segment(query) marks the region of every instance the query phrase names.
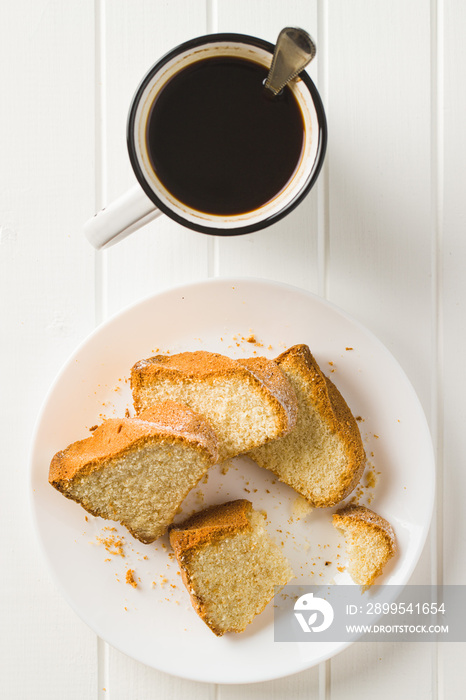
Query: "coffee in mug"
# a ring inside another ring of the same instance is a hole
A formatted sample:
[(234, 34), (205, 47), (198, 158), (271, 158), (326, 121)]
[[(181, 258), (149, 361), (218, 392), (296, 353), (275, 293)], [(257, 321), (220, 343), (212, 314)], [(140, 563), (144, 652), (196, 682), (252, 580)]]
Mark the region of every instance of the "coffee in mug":
[(127, 130), (129, 156), (139, 185), (100, 213), (86, 225), (86, 234), (96, 248), (111, 245), (163, 212), (179, 223), (197, 231), (220, 235), (237, 235), (261, 229), (277, 221), (298, 205), (311, 189), (321, 169), (325, 153), (327, 135), (325, 115), (321, 100), (313, 82), (305, 71), (287, 85), (278, 96), (273, 96), (263, 85), (271, 64), (274, 45), (257, 38), (238, 34), (214, 34), (189, 41), (173, 50), (152, 67), (139, 86), (130, 107)]
[(270, 201), (287, 185), (296, 170), (302, 154), (304, 138), (304, 123), (300, 107), (290, 88), (286, 85), (281, 94), (274, 96), (263, 85), (268, 70), (256, 62), (233, 56), (207, 58), (192, 64), (174, 76), (160, 91), (150, 109), (146, 133), (146, 145), (151, 164), (158, 178), (176, 199), (194, 209), (210, 214), (230, 216), (253, 211)]

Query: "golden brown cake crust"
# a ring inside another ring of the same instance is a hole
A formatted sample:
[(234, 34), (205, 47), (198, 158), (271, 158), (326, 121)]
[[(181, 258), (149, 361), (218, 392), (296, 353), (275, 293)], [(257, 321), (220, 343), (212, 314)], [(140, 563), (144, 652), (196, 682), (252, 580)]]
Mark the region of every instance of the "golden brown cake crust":
[(390, 551), (390, 556), (394, 555), (397, 549), (394, 531), (390, 523), (381, 516), (365, 506), (353, 504), (349, 504), (337, 511), (333, 516), (333, 526), (343, 528), (351, 524), (365, 528), (369, 528), (376, 531), (385, 539)]
[(88, 474), (97, 469), (111, 459), (123, 455), (128, 451), (141, 448), (149, 442), (171, 441), (176, 442), (188, 442), (209, 453), (213, 464), (217, 458), (217, 439), (212, 429), (205, 419), (184, 405), (171, 401), (165, 401), (148, 409), (136, 418), (109, 419), (105, 421), (86, 439), (73, 443), (53, 457), (49, 472), (49, 482), (58, 488), (60, 482), (72, 480), (78, 473), (81, 475)]
[(170, 543), (179, 561), (191, 551), (203, 546), (220, 540), (241, 530), (250, 529), (249, 515), (252, 511), (253, 507), (251, 502), (245, 499), (240, 499), (219, 505), (215, 505), (195, 514), (180, 524), (170, 526), (169, 531)]
[(344, 527), (349, 524), (360, 525), (373, 529), (385, 536), (387, 543), (390, 548), (391, 555), (395, 554), (396, 550), (396, 545), (395, 534), (392, 527), (389, 522), (369, 508), (351, 503), (336, 511), (333, 516), (333, 523), (335, 527)]
[(248, 360), (235, 360), (217, 353), (202, 351), (180, 353), (169, 356), (159, 355), (136, 362), (131, 371), (131, 384), (135, 409), (138, 414), (142, 407), (140, 396), (146, 382), (154, 381), (158, 376), (168, 377), (174, 380), (187, 380), (193, 382), (212, 382), (219, 378), (241, 378), (255, 385), (263, 394), (266, 399), (274, 404), (280, 414), (280, 429), (284, 435), (293, 428), (296, 422), (297, 410), (297, 401), (292, 388), (274, 361), (263, 358), (255, 358)]
[(313, 500), (312, 505), (319, 507), (327, 507), (335, 505), (346, 497), (355, 488), (361, 477), (365, 467), (365, 452), (357, 423), (346, 402), (333, 382), (323, 374), (307, 345), (301, 344), (290, 348), (275, 359), (279, 366), (296, 366), (296, 362), (300, 363), (309, 375), (310, 379), (309, 386), (313, 396), (313, 400), (321, 417), (325, 420), (331, 431), (338, 435), (344, 444), (348, 462), (346, 477), (341, 480), (341, 486), (338, 494), (335, 498), (324, 500), (320, 502)]
[(354, 581), (362, 586), (364, 590), (371, 586), (377, 577), (381, 574), (386, 563), (395, 555), (397, 547), (393, 528), (386, 520), (365, 506), (350, 504), (339, 510), (333, 515), (333, 526), (343, 531), (347, 547), (358, 544), (358, 552), (355, 556), (350, 548), (348, 552), (350, 573)]
[(288, 416), (289, 426), (288, 432), (295, 426), (297, 418), (298, 406), (297, 400), (295, 394), (291, 385), (279, 368), (276, 362), (263, 357), (253, 357), (255, 358), (239, 359), (238, 363), (243, 365), (259, 379), (278, 399), (287, 412)]
[(243, 530), (252, 529), (248, 515), (253, 511), (252, 503), (244, 498), (217, 505), (211, 506), (195, 514), (180, 524), (170, 526), (169, 531), (170, 543), (180, 566), (182, 580), (189, 594), (193, 607), (200, 617), (217, 636), (222, 636), (224, 631), (217, 628), (207, 613), (206, 604), (194, 591), (192, 587), (190, 577), (185, 565), (191, 554), (201, 547), (211, 544)]
[(168, 356), (164, 355), (158, 355), (138, 361), (133, 367), (131, 373), (131, 386), (137, 386), (139, 382), (140, 373), (147, 375), (156, 375), (162, 371), (166, 374), (180, 375), (193, 380), (238, 374), (238, 368), (237, 361), (221, 354), (204, 351), (193, 351), (180, 353)]

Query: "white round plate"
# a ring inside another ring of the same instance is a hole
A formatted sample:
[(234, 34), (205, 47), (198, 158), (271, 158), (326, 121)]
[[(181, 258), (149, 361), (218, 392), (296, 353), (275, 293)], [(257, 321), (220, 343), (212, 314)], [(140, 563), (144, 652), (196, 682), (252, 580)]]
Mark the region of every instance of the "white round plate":
[[(53, 576), (73, 609), (102, 639), (140, 662), (178, 676), (203, 682), (244, 683), (279, 678), (310, 667), (342, 650), (347, 643), (276, 643), (273, 637), (273, 605), (281, 605), (277, 597), (242, 634), (227, 634), (218, 639), (193, 611), (166, 536), (147, 546), (133, 539), (121, 525), (90, 516), (79, 505), (63, 497), (47, 483), (48, 471), (52, 456), (72, 442), (90, 435), (89, 429), (104, 418), (133, 414), (128, 377), (133, 363), (150, 355), (202, 349), (237, 357), (263, 355), (274, 358), (292, 344), (307, 343), (324, 372), (335, 382), (358, 420), (368, 459), (365, 475), (352, 497), (387, 518), (395, 530), (399, 551), (377, 583), (406, 584), (421, 554), (431, 518), (434, 492), (434, 465), (431, 441), (423, 411), (413, 389), (397, 362), (372, 334), (340, 310), (308, 292), (274, 282), (251, 279), (216, 279), (170, 290), (140, 302), (103, 324), (80, 346), (61, 371), (51, 389), (38, 419), (31, 457), (32, 504), (38, 536)], [(188, 495), (178, 519), (209, 504), (247, 497), (257, 509), (267, 511), (268, 531), (282, 544), (298, 578), (293, 583), (347, 583), (343, 539), (330, 523), (334, 509), (314, 509), (307, 514), (295, 492), (246, 458), (236, 458), (228, 466), (211, 468), (206, 483), (202, 482)], [(136, 588), (126, 582), (127, 570), (133, 571)]]

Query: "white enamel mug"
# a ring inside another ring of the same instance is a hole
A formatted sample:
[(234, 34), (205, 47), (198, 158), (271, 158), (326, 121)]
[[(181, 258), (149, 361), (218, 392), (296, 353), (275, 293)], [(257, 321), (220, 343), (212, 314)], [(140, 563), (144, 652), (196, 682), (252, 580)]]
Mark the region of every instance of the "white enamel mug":
[(176, 74), (197, 61), (212, 57), (233, 56), (256, 62), (269, 69), (275, 45), (261, 39), (240, 34), (225, 33), (202, 36), (182, 44), (163, 57), (149, 70), (136, 91), (130, 107), (127, 125), (127, 141), (130, 160), (138, 182), (135, 186), (96, 215), (84, 225), (85, 235), (93, 246), (98, 249), (111, 246), (163, 213), (184, 226), (203, 233), (228, 236), (249, 233), (266, 227), (276, 222), (297, 206), (308, 193), (316, 181), (324, 160), (327, 140), (327, 126), (323, 105), (314, 83), (305, 71), (289, 84), (301, 110), (304, 126), (304, 141), (301, 157), (293, 176), (284, 188), (272, 199), (253, 211), (234, 215), (217, 215), (195, 210), (174, 197), (158, 178), (151, 164), (146, 143), (147, 123), (154, 100), (167, 82)]

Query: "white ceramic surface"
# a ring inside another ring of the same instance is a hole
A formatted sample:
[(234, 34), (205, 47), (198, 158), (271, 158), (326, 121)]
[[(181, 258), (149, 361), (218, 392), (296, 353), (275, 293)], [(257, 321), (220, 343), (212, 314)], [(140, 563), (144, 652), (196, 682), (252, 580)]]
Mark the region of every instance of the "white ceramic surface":
[[(165, 537), (152, 545), (141, 545), (117, 524), (88, 516), (80, 506), (64, 498), (47, 483), (48, 467), (53, 454), (71, 442), (89, 436), (89, 428), (105, 418), (123, 414), (132, 405), (128, 380), (131, 366), (138, 360), (156, 353), (203, 349), (240, 357), (256, 354), (274, 357), (294, 343), (308, 343), (323, 371), (329, 374), (358, 418), (369, 462), (357, 498), (393, 523), (400, 552), (387, 568), (379, 583), (406, 584), (418, 560), (430, 523), (434, 492), (434, 468), (431, 441), (424, 414), (408, 379), (387, 349), (367, 330), (337, 308), (306, 291), (278, 283), (247, 279), (215, 279), (162, 292), (126, 309), (93, 332), (66, 363), (49, 392), (37, 424), (31, 459), (32, 503), (37, 533), (53, 576), (73, 609), (95, 632), (113, 646), (148, 665), (193, 680), (227, 683), (244, 683), (282, 677), (316, 664), (341, 650), (344, 644), (274, 644), (272, 604), (241, 634), (216, 638), (193, 612)], [(244, 496), (268, 512), (269, 532), (282, 542), (301, 583), (347, 582), (347, 574), (338, 570), (344, 563), (340, 537), (331, 525), (331, 509), (314, 510), (300, 521), (296, 517), (296, 494), (246, 458), (237, 458), (227, 471), (214, 467), (206, 484), (201, 483), (187, 498), (180, 517), (206, 505)], [(115, 535), (123, 537), (125, 558), (109, 553), (102, 540)], [(133, 569), (138, 585), (135, 589), (124, 582), (127, 569)], [(253, 333), (257, 343), (247, 341)]]

